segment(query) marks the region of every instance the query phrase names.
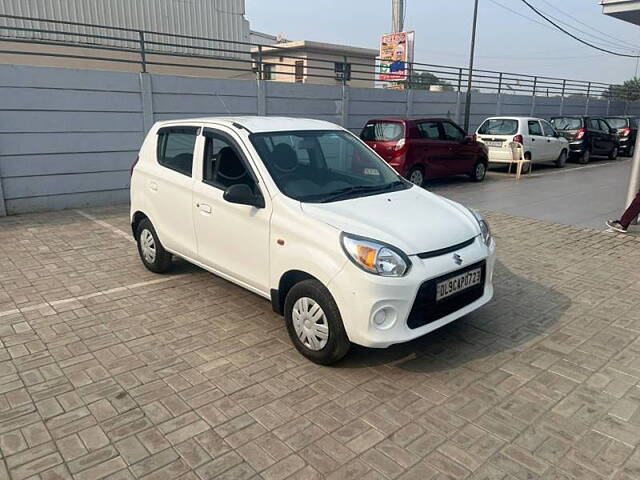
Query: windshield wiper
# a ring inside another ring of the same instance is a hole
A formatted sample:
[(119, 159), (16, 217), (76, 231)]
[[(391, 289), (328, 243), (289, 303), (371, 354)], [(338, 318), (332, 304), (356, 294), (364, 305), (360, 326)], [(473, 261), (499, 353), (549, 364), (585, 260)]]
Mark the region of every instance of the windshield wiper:
[(406, 184), (404, 181), (398, 180), (385, 185), (371, 186), (353, 186), (338, 190), (321, 200), (320, 203), (329, 203), (354, 194), (365, 193), (381, 193)]

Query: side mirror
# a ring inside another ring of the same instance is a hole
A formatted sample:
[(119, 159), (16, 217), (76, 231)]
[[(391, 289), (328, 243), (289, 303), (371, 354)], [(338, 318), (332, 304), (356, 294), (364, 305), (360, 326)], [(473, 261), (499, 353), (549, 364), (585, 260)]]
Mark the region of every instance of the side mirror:
[(255, 195), (248, 184), (237, 184), (229, 187), (224, 191), (223, 197), (227, 202), (232, 203), (251, 206), (257, 208), (264, 208), (265, 206), (264, 198), (260, 195)]
[(463, 144), (470, 144), (474, 142), (474, 136), (468, 135), (464, 137), (461, 142)]

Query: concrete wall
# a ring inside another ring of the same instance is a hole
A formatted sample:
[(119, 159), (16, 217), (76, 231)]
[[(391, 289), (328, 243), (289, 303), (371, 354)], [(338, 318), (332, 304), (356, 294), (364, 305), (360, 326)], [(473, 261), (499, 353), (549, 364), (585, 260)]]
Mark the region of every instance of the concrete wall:
[[(0, 65), (0, 215), (124, 202), (128, 200), (129, 171), (145, 132), (155, 120), (210, 115), (280, 115), (317, 118), (343, 125), (357, 133), (368, 119), (379, 117), (429, 116), (448, 117), (461, 122), (465, 96), (454, 92), (403, 91), (335, 86), (205, 78), (8, 65)], [(498, 114), (549, 116), (562, 113), (571, 114), (640, 114), (640, 105), (594, 99), (520, 96), (513, 95), (473, 94), (471, 125), (474, 130), (486, 116)]]

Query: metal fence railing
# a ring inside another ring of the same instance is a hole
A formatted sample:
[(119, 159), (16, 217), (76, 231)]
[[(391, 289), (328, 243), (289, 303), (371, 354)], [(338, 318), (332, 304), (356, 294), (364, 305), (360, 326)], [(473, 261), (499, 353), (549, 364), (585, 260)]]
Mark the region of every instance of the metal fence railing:
[[(244, 42), (160, 32), (1, 14), (0, 19), (0, 54), (9, 54), (102, 61), (137, 65), (143, 73), (158, 67), (188, 68), (233, 72), (264, 80), (304, 81), (313, 82), (314, 78), (349, 85), (379, 87), (384, 85), (378, 79), (382, 69), (380, 59), (373, 57), (337, 56), (333, 59), (291, 55), (291, 50), (277, 45), (265, 46)], [(630, 100), (640, 98), (640, 89), (630, 88), (605, 83), (475, 69), (472, 76), (472, 91), (540, 96), (589, 97)], [(409, 73), (405, 81), (385, 84), (394, 88), (451, 91), (466, 91), (470, 70), (460, 67), (414, 62), (408, 65)], [(11, 43), (31, 46), (19, 50), (11, 49)], [(81, 50), (60, 48), (81, 46)]]

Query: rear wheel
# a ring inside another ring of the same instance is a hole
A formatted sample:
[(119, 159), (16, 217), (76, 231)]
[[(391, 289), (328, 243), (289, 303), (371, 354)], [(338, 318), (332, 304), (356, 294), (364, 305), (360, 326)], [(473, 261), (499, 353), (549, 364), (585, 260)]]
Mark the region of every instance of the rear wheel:
[(527, 162), (522, 164), (522, 168), (521, 173), (523, 174), (528, 174), (531, 168), (531, 162), (532, 158), (530, 153), (526, 152), (524, 156), (524, 159), (528, 161)]
[(563, 149), (558, 158), (555, 162), (554, 161), (556, 167), (559, 168), (564, 168), (566, 164), (567, 160), (567, 151)]
[(631, 145), (628, 149), (626, 153), (627, 158), (628, 157), (632, 157), (634, 156), (635, 146), (633, 145)]
[(165, 250), (159, 240), (156, 232), (152, 224), (149, 219), (145, 218), (139, 224), (136, 233), (136, 237), (139, 255), (146, 268), (155, 273), (162, 273), (168, 270), (171, 265), (171, 254)]
[(288, 332), (292, 342), (296, 348), (301, 354), (315, 363), (327, 365), (337, 362), (345, 356), (350, 347), (350, 342), (345, 331), (339, 310), (329, 291), (318, 281), (314, 279), (308, 279), (300, 282), (293, 286), (287, 295), (285, 302), (285, 320)]
[(585, 165), (589, 163), (591, 154), (590, 150), (586, 149), (578, 158), (578, 162), (583, 165)]
[(614, 146), (607, 157), (611, 160), (615, 160), (618, 156), (618, 150), (619, 150), (618, 146)]
[(471, 180), (475, 182), (482, 182), (486, 176), (487, 164), (482, 161), (478, 161), (470, 175)]
[(422, 186), (424, 182), (424, 173), (421, 167), (413, 167), (408, 173), (406, 177), (409, 181), (415, 184), (415, 185)]

